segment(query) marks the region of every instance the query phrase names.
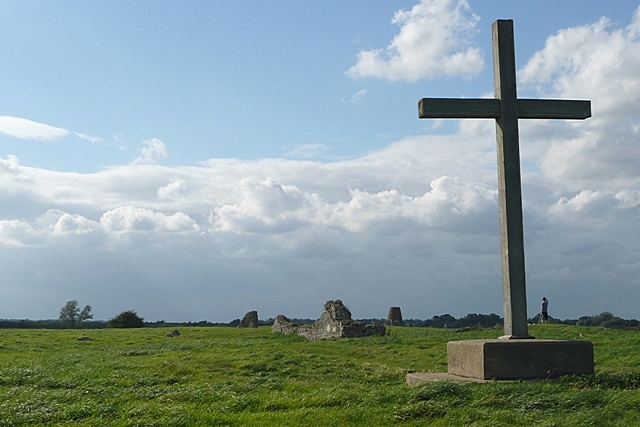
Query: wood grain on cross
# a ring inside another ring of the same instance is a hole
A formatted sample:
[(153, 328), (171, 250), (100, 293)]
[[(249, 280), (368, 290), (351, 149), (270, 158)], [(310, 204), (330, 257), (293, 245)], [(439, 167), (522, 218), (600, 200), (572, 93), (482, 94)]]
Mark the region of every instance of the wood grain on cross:
[(522, 206), (518, 125), (518, 119), (585, 119), (591, 116), (591, 101), (579, 100), (551, 100), (517, 99), (513, 20), (498, 20), (492, 24), (495, 99), (472, 99), (424, 98), (419, 101), (419, 118), (491, 118), (496, 120), (496, 137), (498, 160), (498, 179), (502, 257), (504, 324), (505, 338), (514, 339), (533, 338), (528, 334)]

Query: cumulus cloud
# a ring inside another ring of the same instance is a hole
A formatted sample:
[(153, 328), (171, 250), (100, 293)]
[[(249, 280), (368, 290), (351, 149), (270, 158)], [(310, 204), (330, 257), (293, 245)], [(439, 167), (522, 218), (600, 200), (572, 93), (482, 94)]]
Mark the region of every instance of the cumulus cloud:
[(167, 157), (167, 152), (165, 144), (159, 139), (155, 138), (151, 138), (142, 141), (141, 155), (134, 160), (134, 164), (150, 164), (155, 163), (159, 160)]
[(71, 133), (68, 130), (40, 123), (27, 119), (9, 116), (0, 116), (0, 133), (16, 138), (46, 141), (53, 141), (67, 136)]
[[(338, 203), (332, 213), (332, 221), (337, 226), (341, 226), (350, 231), (367, 231), (373, 233), (377, 231), (394, 229), (396, 233), (406, 232), (416, 227), (424, 226), (445, 228), (466, 229), (475, 228), (480, 233), (487, 231), (484, 212), (496, 210), (496, 194), (495, 190), (448, 177), (441, 177), (432, 181), (430, 185), (431, 189), (422, 196), (411, 197), (394, 190), (381, 191), (373, 194), (365, 191), (352, 190), (350, 201)], [(472, 221), (475, 227), (463, 226), (466, 221)]]
[(0, 180), (7, 180), (26, 179), (27, 175), (20, 169), (18, 158), (13, 155), (8, 155), (6, 159), (0, 158)]
[(72, 214), (64, 213), (54, 225), (52, 229), (55, 234), (73, 233), (78, 234), (83, 234), (92, 232), (95, 228), (95, 222), (89, 220), (77, 214)]
[(186, 185), (184, 179), (172, 179), (170, 183), (157, 189), (157, 194), (160, 199), (174, 199), (179, 197), (185, 194), (187, 190)]
[(315, 205), (314, 196), (305, 194), (293, 185), (284, 186), (269, 178), (262, 180), (248, 178), (242, 180), (236, 188), (235, 192), (240, 196), (238, 202), (231, 204), (226, 204), (215, 209), (215, 216), (212, 220), (218, 230), (241, 232), (277, 232), (290, 231), (292, 227), (298, 227), (302, 222), (310, 220), (304, 217), (303, 212), (313, 210), (311, 206)]
[(122, 206), (103, 213), (97, 222), (77, 213), (69, 213), (59, 209), (50, 209), (38, 217), (33, 219), (33, 223), (21, 220), (0, 220), (0, 244), (6, 246), (21, 247), (26, 246), (45, 247), (60, 238), (71, 235), (85, 235), (93, 233), (98, 233), (108, 238), (110, 233), (115, 237), (118, 233), (139, 232), (192, 233), (200, 230), (198, 224), (186, 214), (182, 212), (168, 214), (134, 206)]
[(485, 65), (480, 49), (474, 46), (472, 42), (476, 26), (480, 18), (472, 12), (466, 0), (423, 0), (410, 10), (400, 10), (394, 15), (392, 22), (400, 27), (399, 33), (391, 42), (388, 47), (361, 51), (358, 55), (357, 63), (345, 73), (352, 78), (375, 77), (393, 81), (399, 80), (414, 81), (419, 79), (455, 76), (471, 76), (480, 72)]
[(50, 232), (54, 235), (63, 235), (76, 234), (80, 235), (100, 230), (100, 224), (76, 213), (71, 214), (58, 209), (50, 209), (36, 220), (37, 225), (41, 228), (43, 232)]
[(10, 247), (19, 247), (35, 245), (39, 240), (38, 232), (30, 225), (24, 221), (16, 220), (0, 220), (0, 244)]
[(189, 216), (181, 212), (171, 214), (167, 214), (133, 206), (122, 206), (104, 213), (100, 218), (100, 222), (107, 231), (149, 231), (172, 232), (191, 232), (198, 231), (198, 226)]
[(576, 220), (585, 221), (592, 223), (607, 223), (611, 221), (622, 220), (629, 220), (634, 221), (640, 218), (640, 191), (633, 191), (629, 190), (617, 192), (609, 191), (600, 191), (584, 190), (572, 197), (561, 197), (555, 204), (550, 207), (550, 213), (555, 216), (560, 217), (567, 221), (572, 221)]
[[(599, 183), (617, 181), (627, 186), (630, 179), (636, 181), (640, 176), (637, 165), (640, 161), (640, 146), (636, 142), (640, 137), (640, 38), (640, 9), (638, 7), (631, 22), (625, 28), (617, 28), (605, 17), (592, 24), (564, 29), (548, 38), (543, 49), (535, 54), (518, 73), (524, 89), (535, 89), (541, 96), (557, 98), (590, 99), (592, 103), (592, 118), (584, 122), (563, 124), (565, 128), (578, 128), (571, 137), (556, 131), (555, 136), (547, 137), (553, 144), (539, 160), (539, 165), (548, 176), (556, 180), (588, 182), (592, 185)], [(540, 129), (553, 125), (539, 124)]]
[(604, 17), (592, 24), (565, 29), (548, 38), (543, 49), (535, 54), (519, 72), (519, 76), (524, 84), (535, 86), (543, 95), (567, 98), (594, 99), (593, 114), (596, 120), (613, 119), (624, 121), (637, 115), (640, 104), (640, 83), (638, 76), (640, 69), (640, 36), (637, 31), (640, 26), (640, 7), (636, 12), (631, 23), (624, 28), (614, 28), (609, 19)]

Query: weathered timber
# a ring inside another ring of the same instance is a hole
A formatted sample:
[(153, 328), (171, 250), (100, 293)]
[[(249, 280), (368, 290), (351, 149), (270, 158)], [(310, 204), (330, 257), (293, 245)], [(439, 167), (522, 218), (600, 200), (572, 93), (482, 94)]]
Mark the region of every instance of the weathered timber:
[[(418, 104), (419, 118), (451, 118), (455, 119), (468, 118), (498, 118), (501, 114), (501, 105), (499, 99), (469, 99), (447, 98), (422, 98)], [(517, 99), (517, 113), (518, 119), (570, 119), (581, 120), (591, 117), (591, 101), (580, 100), (537, 99)]]

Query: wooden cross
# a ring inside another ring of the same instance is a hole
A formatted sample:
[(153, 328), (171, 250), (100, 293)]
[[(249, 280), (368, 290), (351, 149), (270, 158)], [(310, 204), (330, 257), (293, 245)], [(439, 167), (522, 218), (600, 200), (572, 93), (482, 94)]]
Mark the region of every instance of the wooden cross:
[(551, 100), (517, 99), (516, 78), (513, 20), (498, 20), (492, 24), (495, 99), (472, 99), (424, 98), (419, 101), (419, 118), (492, 118), (496, 120), (496, 136), (498, 164), (498, 180), (502, 258), (504, 325), (505, 334), (502, 338), (513, 339), (534, 338), (528, 334), (526, 294), (522, 204), (519, 148), (518, 119), (585, 119), (591, 116), (591, 102), (583, 100)]

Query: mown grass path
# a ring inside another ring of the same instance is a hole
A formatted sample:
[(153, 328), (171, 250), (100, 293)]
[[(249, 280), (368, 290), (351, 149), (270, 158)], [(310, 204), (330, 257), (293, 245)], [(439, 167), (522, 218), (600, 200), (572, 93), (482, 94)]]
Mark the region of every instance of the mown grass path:
[[(640, 332), (554, 325), (534, 325), (530, 330), (537, 338), (588, 339), (595, 345), (596, 375), (550, 382), (517, 382), (478, 384), (435, 383), (411, 388), (404, 384), (407, 371), (446, 372), (446, 341), (457, 339), (496, 338), (500, 331), (486, 329), (458, 334), (443, 329), (394, 327), (386, 337), (309, 342), (299, 337), (271, 334), (269, 328), (247, 329), (204, 327), (181, 328), (181, 337), (167, 338), (162, 328), (123, 330), (113, 329), (78, 331), (0, 329), (0, 426), (68, 425), (83, 426), (377, 426), (401, 425), (458, 426), (640, 426)], [(86, 333), (93, 341), (75, 340)]]

